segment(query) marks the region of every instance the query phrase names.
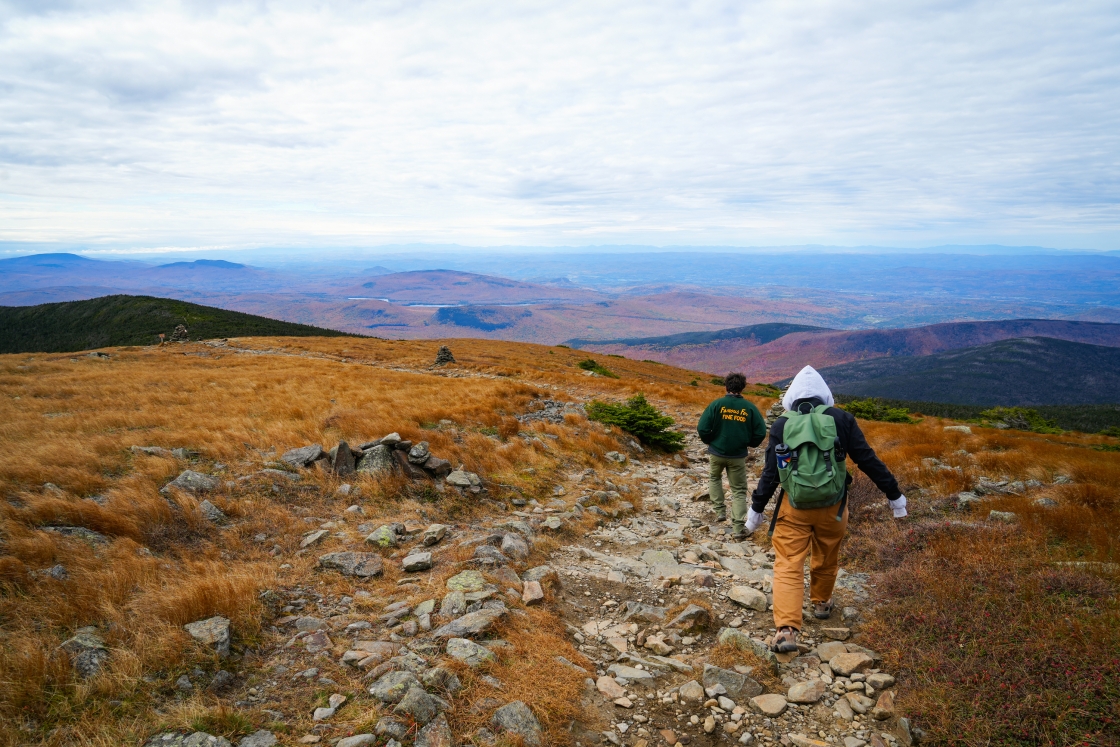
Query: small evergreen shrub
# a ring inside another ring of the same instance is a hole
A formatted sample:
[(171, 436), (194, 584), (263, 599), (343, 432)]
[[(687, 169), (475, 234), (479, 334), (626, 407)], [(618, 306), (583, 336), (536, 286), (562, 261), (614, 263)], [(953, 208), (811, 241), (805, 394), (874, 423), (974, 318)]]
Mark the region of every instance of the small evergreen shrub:
[(589, 419), (609, 425), (615, 425), (634, 436), (643, 444), (668, 451), (678, 451), (684, 447), (684, 434), (669, 429), (676, 422), (670, 417), (662, 413), (647, 401), (643, 394), (639, 393), (622, 404), (593, 400), (585, 407)]
[(1120, 438), (1120, 426), (1114, 426), (1103, 429), (1099, 432), (1103, 435), (1113, 437)]
[(993, 426), (1025, 431), (1050, 434), (1062, 434), (1062, 429), (1057, 427), (1056, 420), (1050, 420), (1043, 417), (1036, 410), (1020, 407), (996, 407), (980, 413), (981, 419), (987, 421)]
[(724, 386), (724, 379), (720, 377), (713, 377), (709, 380), (711, 384), (719, 386)]
[(898, 423), (915, 423), (920, 421), (911, 417), (909, 413), (905, 408), (891, 407), (876, 399), (871, 398), (860, 400), (855, 400), (839, 406), (859, 419)]
[(588, 358), (577, 363), (578, 367), (583, 370), (590, 371), (602, 376), (612, 378), (619, 378), (619, 376), (592, 359)]

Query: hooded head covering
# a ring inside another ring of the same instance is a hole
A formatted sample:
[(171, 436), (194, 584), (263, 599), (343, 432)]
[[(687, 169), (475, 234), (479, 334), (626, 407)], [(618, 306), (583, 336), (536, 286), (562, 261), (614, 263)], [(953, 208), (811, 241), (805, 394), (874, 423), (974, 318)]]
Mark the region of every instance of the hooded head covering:
[(834, 406), (834, 398), (829, 388), (819, 373), (810, 366), (805, 366), (793, 379), (782, 401), (783, 407), (787, 410), (792, 410), (794, 402), (801, 399), (818, 398), (826, 405)]

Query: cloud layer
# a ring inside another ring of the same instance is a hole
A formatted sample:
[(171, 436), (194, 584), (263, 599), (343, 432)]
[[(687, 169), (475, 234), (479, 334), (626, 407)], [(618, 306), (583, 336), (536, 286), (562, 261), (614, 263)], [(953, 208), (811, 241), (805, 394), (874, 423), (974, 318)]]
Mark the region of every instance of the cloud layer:
[(1120, 12), (1115, 3), (969, 2), (533, 2), (71, 2), (0, 2), (0, 240), (159, 246), (344, 245), (413, 241), (488, 244), (688, 244), (1001, 242), (1115, 248), (1120, 238)]

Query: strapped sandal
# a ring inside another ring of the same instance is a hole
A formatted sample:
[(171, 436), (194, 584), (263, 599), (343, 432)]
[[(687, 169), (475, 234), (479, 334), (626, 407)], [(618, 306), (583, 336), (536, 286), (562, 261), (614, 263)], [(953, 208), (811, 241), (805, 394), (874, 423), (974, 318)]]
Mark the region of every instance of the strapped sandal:
[(799, 632), (791, 627), (786, 626), (780, 629), (775, 636), (771, 645), (771, 650), (777, 653), (789, 653), (798, 651), (798, 640)]
[(833, 610), (833, 601), (831, 600), (825, 602), (814, 602), (813, 613), (814, 618), (818, 619), (825, 620), (830, 618)]

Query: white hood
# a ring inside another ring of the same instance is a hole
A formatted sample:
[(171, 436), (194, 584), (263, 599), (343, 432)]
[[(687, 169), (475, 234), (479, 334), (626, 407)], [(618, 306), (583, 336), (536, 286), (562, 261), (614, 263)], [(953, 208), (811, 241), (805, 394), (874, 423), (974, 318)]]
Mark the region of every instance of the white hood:
[(801, 399), (818, 398), (825, 404), (829, 406), (834, 405), (834, 398), (829, 388), (819, 373), (810, 366), (805, 366), (794, 378), (783, 398), (782, 405), (787, 410), (792, 410), (794, 402)]

